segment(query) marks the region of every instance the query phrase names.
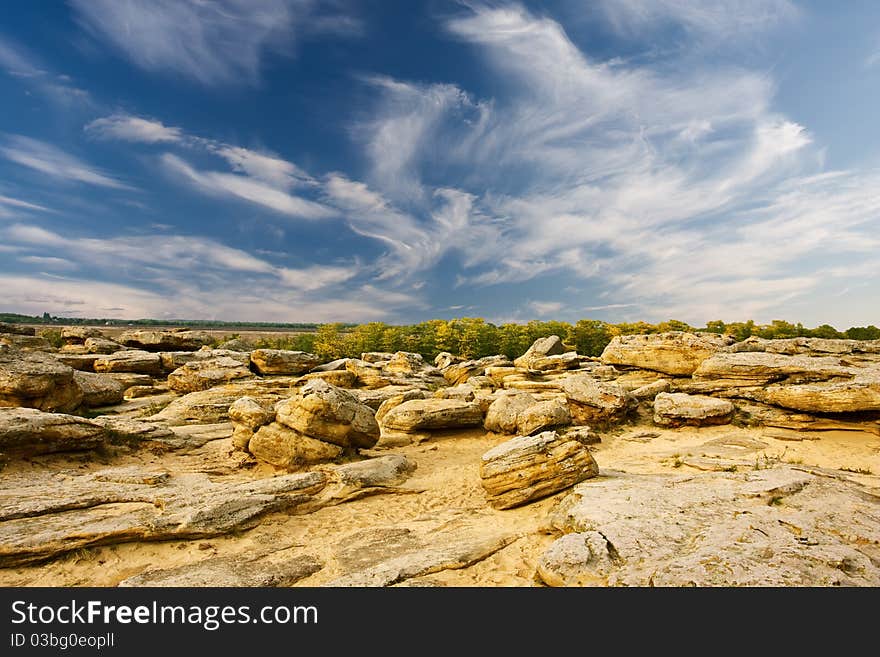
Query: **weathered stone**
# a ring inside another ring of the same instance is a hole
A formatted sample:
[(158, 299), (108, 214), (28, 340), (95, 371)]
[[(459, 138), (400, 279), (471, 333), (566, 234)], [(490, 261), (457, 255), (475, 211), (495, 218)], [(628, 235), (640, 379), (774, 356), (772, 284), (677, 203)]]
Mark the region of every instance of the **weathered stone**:
[(243, 425), (234, 424), (231, 440), (233, 451), (250, 452), (249, 446), (250, 442), (254, 435), (254, 430)]
[(227, 340), (217, 345), (217, 349), (229, 350), (239, 352), (249, 352), (253, 350), (254, 346), (250, 341), (240, 338), (232, 338), (234, 339)]
[(345, 371), (348, 358), (343, 358), (341, 359), (336, 359), (314, 367), (309, 371), (312, 373), (336, 371)]
[(125, 348), (116, 342), (102, 337), (90, 337), (85, 340), (84, 345), (87, 352), (91, 354), (112, 354)]
[(275, 414), (274, 408), (266, 406), (253, 397), (249, 396), (245, 396), (236, 400), (230, 406), (228, 412), (229, 419), (235, 425), (241, 425), (246, 427), (253, 431), (264, 425), (268, 424), (273, 421)]
[(518, 436), (491, 449), (482, 456), (480, 467), (481, 483), (487, 494), (490, 505), (500, 509), (512, 508), (553, 494), (598, 474), (598, 466), (587, 448), (579, 442), (561, 437), (554, 431), (548, 431), (534, 436)]
[(409, 375), (418, 373), (429, 369), (431, 370), (435, 369), (426, 363), (421, 355), (417, 353), (398, 351), (388, 360), (383, 363), (383, 370), (387, 373)]
[(527, 408), (537, 403), (537, 399), (528, 393), (516, 391), (506, 391), (498, 394), (497, 398), (493, 401), (487, 410), (483, 425), (486, 430), (498, 433), (512, 434), (517, 432), (519, 414)]
[(652, 370), (675, 376), (690, 376), (703, 361), (732, 343), (732, 338), (709, 333), (695, 334), (677, 331), (656, 334), (615, 336), (602, 352), (601, 359), (604, 364), (629, 366)]
[(349, 392), (336, 387), (321, 380), (312, 380), (301, 389), (300, 395), (281, 402), (276, 407), (276, 420), (282, 424), (309, 436), (343, 447), (369, 448), (376, 444), (380, 433), (374, 412), (371, 408), (361, 403)]
[(167, 392), (167, 388), (161, 388), (151, 385), (135, 385), (124, 388), (124, 399), (128, 400), (141, 398)]
[(548, 372), (557, 371), (562, 371), (579, 368), (580, 362), (580, 357), (576, 352), (572, 351), (557, 355), (538, 357), (532, 357), (528, 362), (528, 369), (534, 371)]
[(423, 398), (427, 396), (424, 390), (413, 386), (395, 385), (389, 385), (376, 389), (355, 389), (348, 391), (352, 394), (362, 403), (376, 410), (387, 400), (402, 394), (413, 392), (419, 392), (420, 396), (412, 398)]
[(729, 346), (729, 350), (735, 352), (763, 352), (792, 355), (803, 354), (811, 356), (873, 354), (880, 354), (880, 340), (859, 340), (816, 338), (801, 337), (784, 339), (765, 339), (755, 336), (751, 336), (745, 340)]
[(125, 389), (131, 388), (133, 386), (148, 386), (152, 387), (156, 384), (151, 375), (125, 372), (108, 372), (102, 374), (107, 377), (111, 378), (122, 384)]
[(464, 359), (454, 356), (448, 352), (441, 352), (435, 357), (434, 362), (435, 366), (441, 369), (443, 369), (454, 363), (463, 361)]
[(289, 587), (322, 569), (322, 563), (313, 555), (300, 555), (289, 558), (279, 558), (271, 553), (260, 557), (249, 556), (220, 557), (214, 556), (200, 562), (164, 569), (152, 569), (140, 574), (126, 579), (119, 583), (119, 587)]
[(334, 471), (334, 477), (343, 485), (357, 489), (396, 486), (405, 482), (416, 469), (416, 463), (401, 454), (392, 454), (356, 462), (343, 464), (336, 467)]
[(568, 440), (575, 440), (585, 445), (589, 445), (596, 444), (601, 442), (601, 437), (592, 431), (590, 427), (586, 426), (573, 426), (566, 429), (562, 432), (563, 437)]
[(80, 417), (58, 413), (48, 413), (32, 408), (0, 408), (0, 455), (18, 457), (50, 453), (93, 449), (103, 444), (105, 437), (104, 429), (98, 424)]
[(273, 422), (259, 428), (250, 439), (247, 447), (251, 454), (257, 459), (288, 470), (297, 470), (309, 465), (331, 461), (339, 457), (343, 452), (342, 448), (330, 443), (310, 437), (277, 422)]
[(321, 358), (317, 355), (301, 351), (296, 351), (272, 349), (258, 349), (251, 352), (250, 356), (251, 364), (255, 371), (262, 375), (302, 375), (321, 363)]
[(174, 432), (167, 427), (158, 424), (125, 418), (121, 418), (110, 415), (101, 415), (91, 421), (103, 427), (107, 441), (113, 444), (120, 444), (132, 447), (145, 448), (161, 447), (165, 449), (174, 448), (176, 441)]
[(702, 362), (693, 375), (694, 381), (701, 382), (716, 382), (718, 386), (729, 387), (762, 385), (782, 381), (793, 384), (851, 378), (854, 372), (853, 368), (843, 365), (838, 357), (828, 357), (793, 356), (759, 352), (717, 353)]
[(587, 374), (570, 376), (562, 380), (560, 386), (568, 401), (573, 421), (579, 424), (608, 424), (621, 421), (631, 411), (636, 407), (638, 402), (632, 395), (616, 384), (596, 380)]
[(763, 402), (799, 411), (823, 413), (836, 413), (880, 411), (880, 371), (869, 371), (849, 381), (820, 383), (800, 385), (769, 385), (757, 398)]
[(604, 586), (607, 577), (615, 568), (620, 559), (612, 545), (598, 531), (588, 531), (581, 533), (568, 534), (555, 541), (541, 556), (537, 565), (536, 574), (546, 585), (554, 587), (575, 587)]
[(502, 386), (507, 378), (514, 377), (523, 377), (521, 372), (517, 367), (494, 366), (485, 368), (485, 376), (489, 377), (494, 382), (496, 386)]
[(227, 383), (232, 380), (246, 378), (253, 376), (250, 370), (238, 360), (225, 356), (190, 362), (172, 372), (168, 377), (168, 386), (174, 391), (183, 393), (204, 390)]
[(26, 351), (40, 351), (44, 352), (55, 351), (48, 340), (41, 336), (32, 336), (13, 334), (0, 334), (0, 344)]
[(806, 472), (802, 467), (779, 465), (769, 469), (677, 475), (645, 475), (621, 473), (580, 484), (554, 508), (550, 521), (553, 528), (566, 533), (598, 532), (605, 540), (612, 563), (591, 559), (581, 564), (582, 574), (573, 573), (575, 564), (568, 562), (568, 577), (583, 577), (585, 581), (606, 586), (878, 586), (880, 579), (876, 548), (880, 537), (880, 498), (855, 482)]
[(11, 323), (4, 322), (0, 322), (0, 334), (10, 334), (30, 336), (34, 336), (36, 333), (34, 327), (29, 327)]
[(342, 388), (353, 388), (357, 383), (357, 378), (354, 373), (345, 369), (340, 370), (314, 371), (304, 375), (294, 382), (295, 385), (301, 385), (315, 379), (320, 379), (332, 385)]
[(0, 346), (0, 406), (25, 406), (47, 411), (69, 411), (78, 407), (82, 399), (82, 392), (74, 380), (74, 370), (60, 362), (50, 355), (37, 352), (26, 352), (5, 346)]
[(686, 425), (699, 426), (726, 424), (730, 422), (734, 412), (734, 405), (729, 401), (701, 395), (690, 395), (682, 393), (658, 393), (654, 400), (654, 421), (657, 425), (674, 427)]
[(153, 375), (158, 375), (162, 373), (162, 366), (159, 354), (136, 350), (125, 350), (102, 356), (94, 361), (93, 367), (96, 372), (108, 372), (135, 373)]
[(367, 388), (379, 388), (390, 385), (392, 383), (391, 379), (383, 374), (381, 366), (373, 364), (363, 360), (353, 359), (348, 359), (346, 363), (346, 369), (355, 375), (358, 384)]
[(517, 421), (517, 432), (522, 435), (532, 435), (543, 430), (567, 425), (571, 423), (571, 416), (569, 408), (564, 399), (555, 399), (541, 401), (529, 406), (519, 413)]
[(92, 338), (105, 338), (106, 336), (98, 329), (93, 327), (79, 326), (68, 326), (61, 328), (60, 335), (65, 344), (84, 344), (87, 339)]
[(74, 380), (82, 392), (82, 405), (88, 408), (113, 405), (123, 401), (125, 388), (122, 384), (113, 378), (105, 375), (80, 371), (74, 371)]
[(434, 392), (433, 397), (440, 399), (456, 399), (462, 401), (474, 401), (475, 397), (475, 389), (468, 384), (464, 383), (456, 386), (442, 388)]
[(657, 394), (670, 391), (670, 382), (665, 379), (660, 379), (653, 382), (639, 387), (633, 390), (631, 393), (633, 397), (640, 401), (651, 400), (655, 398)]
[(547, 337), (537, 339), (522, 356), (515, 359), (512, 363), (517, 367), (528, 369), (537, 369), (531, 367), (532, 360), (566, 353), (560, 336), (552, 335)]
[(490, 356), (479, 359), (453, 363), (441, 369), (443, 377), (452, 385), (457, 385), (461, 383), (465, 383), (470, 377), (484, 375), (487, 367), (495, 367), (510, 366), (511, 362), (505, 356)]
[(124, 345), (151, 352), (172, 351), (194, 351), (213, 342), (213, 338), (207, 332), (181, 329), (173, 330), (133, 330), (122, 333), (118, 338), (118, 342)]
[(73, 369), (81, 371), (94, 371), (93, 366), (94, 362), (100, 357), (98, 354), (68, 354), (61, 352), (52, 355), (56, 358), (55, 359)]
[(360, 355), (360, 360), (370, 363), (383, 363), (393, 358), (394, 354), (390, 352), (365, 352)]
[(240, 397), (250, 394), (260, 398), (265, 398), (269, 404), (282, 397), (280, 393), (276, 394), (265, 393), (261, 395), (256, 394), (256, 390), (233, 384), (224, 386), (220, 386), (206, 390), (189, 393), (173, 401), (166, 407), (149, 418), (150, 421), (162, 421), (170, 425), (181, 425), (195, 422), (204, 424), (228, 421), (229, 417), (228, 412), (230, 406)]
[(425, 431), (480, 426), (483, 421), (483, 412), (479, 404), (451, 399), (442, 399), (432, 398), (406, 401), (390, 410), (383, 418), (383, 426), (393, 430), (408, 431)]

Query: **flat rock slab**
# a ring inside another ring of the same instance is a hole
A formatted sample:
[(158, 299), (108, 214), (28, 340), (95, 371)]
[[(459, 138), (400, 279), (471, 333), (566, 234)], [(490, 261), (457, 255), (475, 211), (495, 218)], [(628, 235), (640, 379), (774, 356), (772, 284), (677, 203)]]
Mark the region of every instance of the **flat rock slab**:
[(123, 580), (118, 586), (122, 587), (288, 587), (318, 571), (324, 566), (315, 556), (309, 555), (281, 558), (273, 554), (257, 557), (214, 557), (200, 562), (167, 569), (151, 570)]
[(729, 423), (735, 410), (734, 406), (730, 401), (701, 395), (690, 395), (683, 393), (671, 393), (661, 392), (654, 398), (654, 414), (653, 419), (655, 424), (668, 427), (717, 425)]
[(104, 428), (98, 423), (76, 416), (57, 413), (47, 413), (31, 408), (0, 408), (0, 455), (17, 457), (59, 452), (86, 450), (93, 449), (103, 444), (106, 436)]
[(383, 418), (383, 427), (401, 431), (428, 431), (442, 429), (463, 428), (483, 425), (484, 413), (479, 404), (453, 399), (430, 398), (406, 401), (390, 410)]
[[(698, 473), (691, 476), (615, 474), (578, 484), (551, 515), (550, 524), (561, 532), (575, 534), (599, 532), (605, 546), (591, 542), (588, 551), (581, 549), (548, 551), (540, 569), (553, 574), (542, 576), (547, 584), (577, 580), (601, 585), (658, 586), (877, 586), (880, 582), (880, 497), (855, 482), (806, 472), (798, 468), (780, 465), (769, 469)], [(583, 558), (573, 566), (571, 555), (579, 551)]]

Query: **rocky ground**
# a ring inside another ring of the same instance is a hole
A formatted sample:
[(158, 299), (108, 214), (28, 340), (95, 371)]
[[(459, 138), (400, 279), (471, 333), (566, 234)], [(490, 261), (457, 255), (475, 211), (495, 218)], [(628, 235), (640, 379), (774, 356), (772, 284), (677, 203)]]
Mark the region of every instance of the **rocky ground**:
[(82, 326), (64, 329), (65, 347), (56, 351), (26, 329), (0, 325), (0, 585), (15, 586), (390, 586), (878, 586), (880, 579), (880, 342), (812, 339), (734, 341), (719, 335), (678, 333), (616, 337), (599, 359), (579, 356), (554, 337), (542, 339), (513, 363), (500, 355), (470, 362), (442, 353), (432, 365), (415, 353), (372, 353), (327, 364), (303, 352), (243, 349), (241, 343), (209, 348), (210, 336), (194, 331), (131, 331), (112, 337)]

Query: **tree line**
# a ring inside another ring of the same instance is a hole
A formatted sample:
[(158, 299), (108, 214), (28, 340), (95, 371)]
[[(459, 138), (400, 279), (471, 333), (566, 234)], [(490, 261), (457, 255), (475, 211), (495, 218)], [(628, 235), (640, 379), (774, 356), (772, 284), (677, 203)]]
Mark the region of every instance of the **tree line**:
[(411, 325), (392, 325), (376, 322), (353, 326), (344, 324), (320, 324), (314, 333), (263, 339), (256, 346), (301, 350), (315, 353), (326, 359), (358, 357), (361, 353), (375, 351), (391, 352), (400, 351), (417, 352), (430, 361), (439, 353), (447, 352), (469, 358), (500, 354), (513, 358), (523, 354), (536, 339), (557, 334), (568, 348), (582, 355), (599, 356), (614, 336), (621, 335), (646, 334), (673, 331), (704, 332), (731, 335), (739, 341), (754, 336), (769, 339), (802, 337), (843, 338), (866, 340), (880, 339), (880, 329), (875, 326), (853, 327), (841, 332), (826, 324), (813, 328), (776, 319), (769, 324), (759, 325), (753, 321), (726, 323), (720, 320), (708, 322), (705, 327), (693, 327), (682, 321), (671, 320), (654, 324), (642, 322), (613, 324), (598, 320), (581, 319), (574, 324), (558, 321), (531, 321), (524, 324), (508, 323), (496, 325), (479, 318), (464, 318), (446, 320), (437, 319)]

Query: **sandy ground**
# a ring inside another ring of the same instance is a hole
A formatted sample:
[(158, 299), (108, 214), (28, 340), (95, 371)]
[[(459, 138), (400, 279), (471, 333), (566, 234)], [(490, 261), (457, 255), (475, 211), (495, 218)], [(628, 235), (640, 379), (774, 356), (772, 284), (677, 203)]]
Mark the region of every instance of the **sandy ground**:
[[(356, 537), (390, 527), (446, 527), (465, 521), (492, 529), (509, 529), (521, 538), (482, 561), (463, 569), (447, 570), (410, 580), (407, 585), (488, 586), (537, 586), (534, 576), (536, 561), (555, 537), (542, 530), (546, 517), (565, 492), (516, 509), (497, 511), (488, 507), (479, 479), (480, 455), (508, 437), (470, 431), (392, 450), (415, 460), (418, 469), (404, 485), (410, 493), (369, 497), (301, 515), (276, 514), (265, 518), (258, 526), (239, 535), (198, 540), (124, 544), (81, 550), (42, 565), (0, 570), (0, 586), (111, 586), (142, 571), (193, 563), (219, 555), (247, 555), (268, 551), (289, 551), (289, 555), (310, 554), (322, 559), (337, 554)], [(636, 472), (699, 472), (706, 469), (759, 468), (782, 462), (836, 471), (877, 491), (880, 484), (880, 437), (874, 434), (842, 431), (805, 434), (810, 440), (790, 441), (769, 437), (761, 430), (726, 426), (666, 430), (646, 425), (624, 427), (602, 434), (602, 442), (591, 447), (601, 470)], [(229, 454), (229, 439), (222, 437), (187, 455), (136, 453), (104, 457), (46, 457), (8, 466), (18, 471), (65, 467), (92, 470), (114, 465), (137, 464), (166, 467), (171, 471), (200, 470), (235, 479), (274, 474), (268, 465), (245, 470), (237, 469), (238, 460)], [(320, 586), (341, 574), (330, 558), (327, 567), (297, 584), (301, 586)], [(389, 451), (371, 451), (367, 455), (382, 455)]]

